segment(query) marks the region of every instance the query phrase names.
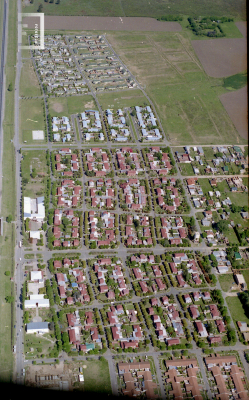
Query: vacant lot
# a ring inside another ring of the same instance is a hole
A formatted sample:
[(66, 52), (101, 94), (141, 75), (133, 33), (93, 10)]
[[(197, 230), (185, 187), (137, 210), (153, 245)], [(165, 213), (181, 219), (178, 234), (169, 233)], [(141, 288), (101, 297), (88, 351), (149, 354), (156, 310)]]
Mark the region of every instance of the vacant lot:
[(237, 130), (242, 138), (247, 139), (248, 135), (248, 101), (247, 86), (244, 87), (236, 91), (228, 93), (222, 94), (220, 97), (220, 99), (227, 112), (235, 126)]
[[(43, 195), (45, 190), (45, 186), (44, 179), (47, 175), (46, 154), (45, 150), (34, 150), (30, 151), (22, 151), (23, 156), (22, 165), (22, 178), (27, 182), (24, 187), (24, 195), (33, 197)], [(36, 175), (33, 179), (31, 176), (31, 174), (35, 169)]]
[(41, 91), (38, 79), (34, 70), (33, 64), (31, 60), (23, 60), (22, 62), (22, 66), (20, 84), (20, 96), (27, 97), (32, 97), (41, 96)]
[(226, 292), (230, 291), (230, 289), (234, 281), (233, 274), (224, 274), (219, 276), (219, 280), (221, 287), (224, 292)]
[(49, 107), (49, 111), (52, 117), (55, 116), (61, 117), (62, 116), (67, 116), (80, 113), (87, 109), (96, 109), (96, 105), (94, 100), (92, 96), (90, 95), (85, 95), (83, 96), (74, 96), (66, 97), (50, 98), (48, 101)]
[(240, 321), (245, 322), (248, 324), (249, 324), (249, 318), (245, 315), (244, 310), (240, 301), (238, 297), (226, 297), (226, 301), (231, 313), (231, 314), (236, 326), (237, 326), (236, 321)]
[(138, 105), (148, 104), (148, 101), (140, 90), (129, 90), (120, 92), (113, 93), (109, 93), (97, 94), (98, 99), (101, 106), (103, 110), (110, 108), (116, 110), (119, 108), (130, 107)]
[[(107, 38), (122, 60), (145, 88), (145, 92), (149, 95), (157, 110), (166, 134), (173, 145), (186, 144), (211, 144), (233, 143), (237, 133), (233, 124), (218, 97), (217, 92), (224, 94), (223, 81), (207, 77), (196, 55), (186, 32), (182, 31), (181, 33), (157, 32), (113, 32), (107, 34)], [(239, 138), (240, 144), (244, 140)], [(219, 90), (216, 89), (219, 84)]]
[[(60, 0), (59, 6), (56, 0), (52, 4), (48, 2), (42, 2), (44, 15), (84, 15), (89, 16), (93, 15), (104, 16), (139, 16), (158, 17), (163, 15), (174, 14), (198, 15), (207, 16), (213, 15), (218, 16), (233, 16), (244, 19), (246, 18), (246, 2), (243, 0), (218, 0), (220, 1), (207, 0), (204, 2), (200, 0), (188, 0), (188, 2), (184, 2), (180, 0), (176, 0), (172, 2), (168, 0), (135, 0), (104, 0)], [(25, 7), (23, 12), (36, 12), (41, 0), (34, 0), (34, 3)]]
[(32, 130), (43, 130), (45, 134), (45, 128), (44, 111), (44, 101), (41, 99), (33, 99), (31, 100), (20, 100), (19, 105), (20, 103), (20, 136), (23, 142), (26, 141), (29, 143), (37, 143), (44, 142), (46, 141), (32, 141)]
[(229, 39), (224, 38), (220, 39), (204, 40), (201, 41), (197, 40), (193, 40), (192, 44), (197, 55), (199, 59), (202, 64), (205, 71), (209, 76), (217, 78), (230, 76), (231, 75), (245, 71), (247, 67), (247, 49), (246, 38), (236, 39)]

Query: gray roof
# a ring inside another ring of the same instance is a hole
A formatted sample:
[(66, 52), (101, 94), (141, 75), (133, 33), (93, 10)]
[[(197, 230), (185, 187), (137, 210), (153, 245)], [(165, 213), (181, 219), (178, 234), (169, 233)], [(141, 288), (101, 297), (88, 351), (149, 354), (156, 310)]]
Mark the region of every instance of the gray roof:
[(32, 323), (27, 323), (27, 329), (48, 329), (48, 324), (49, 326), (48, 322), (30, 322)]

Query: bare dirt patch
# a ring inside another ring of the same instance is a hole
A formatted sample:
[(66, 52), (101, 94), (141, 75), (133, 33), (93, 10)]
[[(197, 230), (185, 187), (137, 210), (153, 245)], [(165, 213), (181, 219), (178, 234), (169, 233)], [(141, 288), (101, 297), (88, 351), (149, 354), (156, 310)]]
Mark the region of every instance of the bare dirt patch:
[(64, 109), (63, 104), (59, 103), (53, 103), (52, 108), (55, 112), (62, 112)]
[(240, 22), (235, 22), (235, 24), (238, 28), (243, 36), (246, 38), (247, 36), (247, 22), (245, 21), (238, 21)]
[[(74, 16), (49, 16), (45, 15), (45, 30), (80, 30), (117, 31), (145, 31), (178, 32), (182, 30), (182, 28), (180, 24), (176, 22), (162, 21), (158, 21), (154, 18), (136, 17), (96, 17)], [(23, 18), (23, 23), (28, 25), (28, 28), (33, 29), (37, 23), (36, 18)]]
[(199, 40), (195, 40), (191, 42), (196, 53), (205, 71), (209, 76), (217, 78), (225, 77), (233, 75), (244, 71), (247, 67), (247, 49), (246, 38), (242, 38), (240, 39), (221, 39)]
[(94, 101), (89, 101), (91, 102), (85, 103), (85, 108), (88, 109), (94, 109), (95, 106)]
[(247, 139), (248, 135), (248, 105), (247, 94), (248, 88), (246, 85), (245, 87), (236, 91), (224, 94), (219, 97), (222, 103), (230, 117), (237, 130), (242, 138)]

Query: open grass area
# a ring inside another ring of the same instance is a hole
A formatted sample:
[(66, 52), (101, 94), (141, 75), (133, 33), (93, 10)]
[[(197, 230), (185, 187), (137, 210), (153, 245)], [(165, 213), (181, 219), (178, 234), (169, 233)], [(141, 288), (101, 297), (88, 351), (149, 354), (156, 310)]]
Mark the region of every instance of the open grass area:
[(233, 75), (224, 79), (224, 81), (223, 85), (226, 89), (230, 90), (232, 89), (237, 90), (243, 87), (247, 84), (247, 72), (243, 72), (245, 73), (241, 73), (234, 75)]
[(95, 107), (97, 107), (93, 98), (91, 95), (84, 95), (82, 96), (76, 96), (64, 97), (50, 98), (48, 101), (49, 108), (49, 112), (52, 117), (55, 116), (61, 117), (62, 116), (67, 116), (80, 113), (87, 109), (98, 109)]
[[(35, 197), (40, 195), (44, 195), (45, 187), (44, 179), (47, 175), (46, 156), (46, 150), (31, 150), (29, 151), (22, 151), (23, 158), (22, 163), (22, 178), (26, 180), (27, 183), (24, 186), (23, 195), (28, 196)], [(31, 177), (31, 172), (35, 169), (36, 173), (36, 177), (34, 178)]]
[(237, 326), (236, 321), (240, 321), (245, 322), (248, 324), (249, 324), (249, 318), (245, 315), (244, 310), (240, 301), (238, 297), (226, 297), (226, 301), (231, 313), (231, 315), (234, 321), (236, 326)]
[(113, 108), (111, 109), (116, 110), (119, 108), (130, 107), (138, 105), (144, 105), (144, 104), (148, 105), (148, 101), (147, 100), (141, 91), (134, 89), (136, 90), (131, 90), (123, 91), (115, 93), (107, 93), (97, 94), (98, 99), (101, 106), (103, 110), (107, 109), (108, 108)]
[(242, 192), (244, 193), (234, 193), (230, 192), (229, 195), (230, 199), (235, 205), (243, 207), (244, 206), (248, 206), (248, 193)]
[[(217, 3), (212, 0), (207, 0), (203, 2), (199, 0), (190, 0), (186, 3), (179, 0), (173, 2), (156, 0), (155, 1), (147, 0), (105, 0), (105, 2), (98, 0), (60, 0), (60, 5), (54, 0), (54, 3), (42, 2), (43, 8), (43, 12), (47, 15), (77, 15), (116, 16), (137, 16), (158, 17), (169, 14), (178, 15), (186, 14), (187, 15), (195, 15), (208, 16), (212, 15), (220, 17), (224, 16), (233, 16), (244, 19), (246, 18), (246, 8), (244, 0), (238, 0), (235, 2), (232, 0), (219, 0)], [(41, 0), (34, 0), (34, 3), (25, 7), (22, 12), (36, 12)]]
[(209, 178), (201, 178), (203, 179), (198, 179), (199, 184), (200, 184), (204, 194), (206, 194), (210, 191), (213, 191), (213, 189), (209, 182)]
[(244, 271), (242, 272), (248, 288), (249, 286), (249, 269), (246, 271)]
[(102, 360), (94, 361), (96, 360), (86, 361), (84, 360), (83, 364), (87, 367), (83, 370), (84, 376), (84, 391), (89, 392), (96, 392), (106, 394), (111, 394), (112, 392), (110, 378), (108, 362), (106, 360)]
[(32, 97), (41, 96), (42, 92), (40, 88), (39, 82), (33, 67), (33, 64), (31, 60), (23, 60), (22, 62), (22, 66), (20, 84), (20, 96), (27, 97)]
[[(106, 36), (122, 60), (145, 88), (146, 92), (153, 102), (157, 110), (166, 134), (173, 145), (186, 144), (217, 144), (222, 143), (233, 144), (237, 133), (232, 122), (219, 99), (219, 95), (227, 91), (223, 86), (223, 79), (210, 78), (205, 73), (193, 49), (189, 36), (189, 32), (185, 29), (181, 32), (174, 33), (166, 32), (110, 32)], [(246, 143), (243, 138), (239, 138), (239, 143)]]
[(218, 277), (221, 287), (224, 292), (228, 292), (230, 289), (234, 281), (233, 274), (222, 274), (224, 275), (219, 275), (219, 277)]
[(45, 133), (46, 127), (44, 115), (44, 103), (43, 99), (33, 99), (28, 100), (24, 100), (20, 100), (20, 126), (19, 130), (20, 134), (20, 137), (23, 142), (27, 142), (29, 144), (36, 144), (45, 143), (45, 138), (44, 140), (32, 140), (32, 130), (44, 130), (44, 139), (45, 137)]

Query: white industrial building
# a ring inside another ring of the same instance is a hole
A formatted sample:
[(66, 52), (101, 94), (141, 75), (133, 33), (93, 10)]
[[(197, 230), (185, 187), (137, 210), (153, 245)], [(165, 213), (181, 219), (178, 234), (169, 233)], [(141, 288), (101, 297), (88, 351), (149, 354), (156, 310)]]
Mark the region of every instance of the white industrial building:
[(44, 294), (36, 294), (34, 295), (30, 295), (30, 299), (25, 301), (24, 305), (25, 309), (30, 309), (38, 307), (39, 308), (49, 308), (50, 306), (49, 299), (45, 299), (44, 296)]
[(43, 222), (45, 217), (45, 213), (44, 196), (33, 199), (29, 198), (31, 197), (24, 197), (24, 221), (28, 218), (35, 221), (42, 222)]

